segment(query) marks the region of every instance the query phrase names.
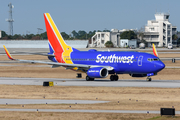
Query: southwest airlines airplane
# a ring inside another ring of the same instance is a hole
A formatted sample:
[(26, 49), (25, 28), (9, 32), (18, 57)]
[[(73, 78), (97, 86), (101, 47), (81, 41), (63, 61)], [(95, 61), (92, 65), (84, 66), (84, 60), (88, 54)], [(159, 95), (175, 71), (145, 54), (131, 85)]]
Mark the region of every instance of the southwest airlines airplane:
[(79, 71), (83, 72), (87, 74), (86, 79), (87, 81), (91, 81), (95, 78), (105, 78), (110, 74), (111, 74), (110, 79), (112, 81), (117, 81), (119, 77), (118, 78), (118, 74), (128, 74), (133, 77), (147, 77), (147, 81), (151, 81), (151, 80), (150, 76), (157, 75), (158, 72), (162, 70), (165, 66), (165, 65), (158, 57), (158, 55), (155, 47), (153, 43), (153, 51), (154, 55), (148, 53), (123, 51), (122, 52), (116, 51), (110, 51), (112, 52), (106, 51), (107, 52), (97, 51), (93, 49), (92, 49), (88, 51), (80, 51), (72, 47), (67, 45), (63, 39), (59, 31), (49, 13), (44, 13), (44, 16), (47, 33), (48, 38), (49, 42), (49, 48), (50, 52), (47, 54), (43, 54), (33, 53), (31, 54), (44, 55), (49, 57), (47, 58), (53, 62), (36, 61), (30, 60), (26, 60), (14, 59), (10, 54), (4, 45), (4, 48), (6, 53), (9, 59), (16, 61), (27, 63), (39, 63), (52, 65), (52, 68), (57, 67), (63, 66), (67, 69), (70, 69), (75, 71)]

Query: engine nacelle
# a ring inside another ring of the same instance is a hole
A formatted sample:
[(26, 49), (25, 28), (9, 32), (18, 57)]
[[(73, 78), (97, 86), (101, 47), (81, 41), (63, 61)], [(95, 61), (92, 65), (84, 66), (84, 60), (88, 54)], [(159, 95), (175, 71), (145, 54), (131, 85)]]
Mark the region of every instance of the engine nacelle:
[(87, 75), (92, 78), (104, 78), (108, 76), (108, 70), (106, 68), (100, 67), (93, 67), (95, 68), (91, 68), (87, 71)]
[(132, 77), (146, 77), (148, 75), (146, 74), (128, 74)]

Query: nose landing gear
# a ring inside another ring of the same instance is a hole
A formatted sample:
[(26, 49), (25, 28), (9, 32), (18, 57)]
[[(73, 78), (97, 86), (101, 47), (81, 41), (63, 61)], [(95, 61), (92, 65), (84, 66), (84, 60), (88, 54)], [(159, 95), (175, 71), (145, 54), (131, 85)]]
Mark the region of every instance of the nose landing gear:
[(111, 75), (110, 78), (111, 81), (118, 81), (119, 78), (118, 75)]

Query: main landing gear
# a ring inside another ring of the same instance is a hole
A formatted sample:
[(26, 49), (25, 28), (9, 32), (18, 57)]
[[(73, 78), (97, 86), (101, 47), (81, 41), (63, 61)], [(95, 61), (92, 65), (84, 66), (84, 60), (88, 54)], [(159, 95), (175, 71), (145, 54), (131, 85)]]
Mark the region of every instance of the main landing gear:
[(146, 80), (147, 81), (151, 81), (151, 79), (149, 75)]
[(119, 78), (118, 75), (111, 75), (110, 78), (111, 81), (118, 81)]
[(94, 78), (90, 78), (89, 76), (86, 76), (86, 81), (94, 81)]

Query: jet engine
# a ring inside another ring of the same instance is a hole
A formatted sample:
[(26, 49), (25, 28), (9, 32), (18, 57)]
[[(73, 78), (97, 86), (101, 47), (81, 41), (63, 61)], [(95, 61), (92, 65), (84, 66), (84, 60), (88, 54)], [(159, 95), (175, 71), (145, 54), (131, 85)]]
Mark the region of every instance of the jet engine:
[(93, 67), (95, 68), (91, 68), (87, 71), (87, 75), (92, 78), (104, 78), (108, 76), (108, 70), (106, 68), (100, 67)]

